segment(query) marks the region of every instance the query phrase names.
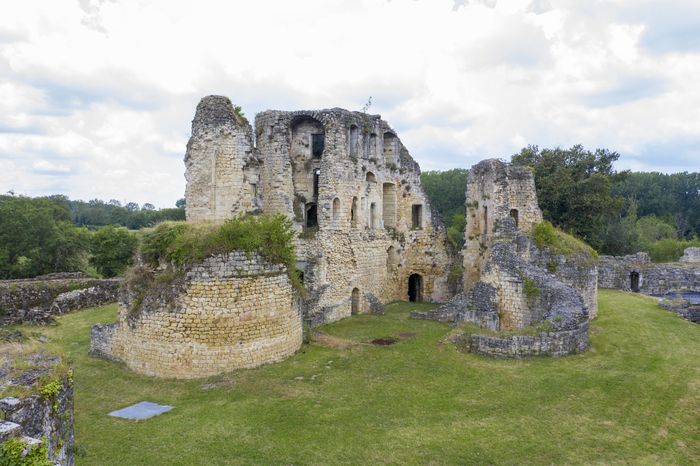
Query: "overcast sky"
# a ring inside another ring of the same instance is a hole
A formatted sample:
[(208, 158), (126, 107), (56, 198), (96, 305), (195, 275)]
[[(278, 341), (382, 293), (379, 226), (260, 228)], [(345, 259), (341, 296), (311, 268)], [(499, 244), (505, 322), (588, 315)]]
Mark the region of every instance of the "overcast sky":
[(0, 191), (31, 195), (61, 193), (77, 199), (99, 198), (171, 206), (185, 193), (183, 157), (196, 104), (206, 94), (225, 94), (250, 117), (267, 108), (284, 110), (340, 107), (359, 111), (372, 96), (371, 113), (378, 113), (393, 126), (423, 170), (467, 167), (486, 157), (508, 158), (525, 145), (605, 147), (621, 153), (618, 169), (671, 172), (700, 170), (700, 0), (657, 1), (533, 0), (282, 0), (232, 1), (128, 0), (0, 0)]

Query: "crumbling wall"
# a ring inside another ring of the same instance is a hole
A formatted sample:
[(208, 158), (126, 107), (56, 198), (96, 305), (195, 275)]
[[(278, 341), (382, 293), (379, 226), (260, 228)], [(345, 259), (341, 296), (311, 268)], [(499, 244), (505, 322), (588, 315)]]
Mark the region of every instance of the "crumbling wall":
[(39, 352), (18, 357), (14, 364), (21, 363), (22, 367), (0, 367), (0, 387), (14, 386), (26, 392), (21, 396), (0, 399), (0, 424), (0, 443), (12, 437), (19, 437), (32, 447), (44, 441), (48, 451), (48, 459), (61, 466), (72, 466), (74, 462), (74, 431), (73, 384), (72, 371), (61, 364), (60, 358)]
[(599, 287), (639, 292), (646, 294), (664, 294), (676, 291), (700, 291), (700, 264), (693, 262), (661, 263), (652, 263), (647, 254), (642, 252), (633, 255), (623, 256), (600, 256), (597, 265)]
[(479, 353), (507, 357), (518, 357), (542, 354), (559, 355), (581, 351), (587, 347), (589, 311), (596, 308), (596, 273), (592, 253), (584, 248), (570, 255), (556, 255), (547, 246), (541, 251), (531, 237), (533, 227), (543, 219), (537, 201), (533, 175), (528, 169), (509, 165), (497, 160), (486, 160), (472, 167), (469, 173), (466, 193), (467, 223), (463, 253), (464, 261), (464, 290), (435, 311), (411, 313), (414, 318), (425, 318), (456, 323), (472, 322), (488, 330), (513, 332), (538, 330), (538, 336), (496, 337), (471, 335), (470, 343), (462, 346)]
[[(258, 149), (264, 168), (265, 212), (284, 212), (293, 219), (300, 234), (296, 245), (306, 291), (305, 312), (307, 320), (313, 324), (332, 321), (360, 312), (376, 309), (371, 303), (408, 299), (409, 276), (419, 274), (422, 278), (422, 299), (441, 302), (449, 298), (447, 277), (453, 258), (448, 249), (445, 229), (440, 219), (436, 217), (420, 185), (420, 170), (391, 128), (379, 116), (334, 109), (330, 110), (288, 112), (268, 111), (256, 116)], [(323, 134), (324, 146), (320, 157), (313, 154), (312, 134)], [(309, 227), (307, 207), (310, 203), (316, 206), (317, 217), (315, 226)], [(353, 292), (360, 297), (353, 310)], [(384, 141), (392, 147), (385, 152)]]
[(488, 159), (475, 165), (469, 170), (466, 192), (466, 213), (467, 225), (465, 231), (465, 244), (463, 249), (464, 287), (466, 292), (479, 281), (488, 255), (488, 249), (496, 239), (506, 233), (506, 221), (516, 231), (530, 231), (534, 225), (542, 221), (542, 215), (537, 203), (534, 177), (528, 168), (511, 165), (496, 159)]
[(241, 368), (249, 368), (281, 360), (291, 355), (300, 347), (302, 340), (301, 318), (292, 286), (283, 266), (266, 262), (255, 253), (249, 257), (241, 251), (207, 258), (204, 262), (189, 269), (182, 280), (172, 285), (173, 289), (145, 297), (134, 293), (134, 289), (126, 288), (120, 298), (118, 324), (111, 326), (94, 326), (92, 335), (91, 354), (124, 361), (135, 372), (162, 377), (189, 378), (203, 377)]
[(120, 283), (120, 279), (92, 279), (82, 274), (68, 273), (70, 274), (58, 274), (30, 279), (0, 281), (0, 325), (6, 325), (18, 323), (46, 323), (51, 321), (53, 315), (104, 304), (116, 301), (117, 291)]
[(198, 105), (192, 125), (192, 134), (187, 146), (185, 158), (187, 187), (185, 195), (186, 201), (186, 216), (189, 221), (212, 220), (220, 220), (258, 209), (261, 203), (258, 187), (260, 182), (259, 163), (254, 150), (252, 126), (234, 108), (229, 99), (221, 96), (209, 96), (202, 99)]

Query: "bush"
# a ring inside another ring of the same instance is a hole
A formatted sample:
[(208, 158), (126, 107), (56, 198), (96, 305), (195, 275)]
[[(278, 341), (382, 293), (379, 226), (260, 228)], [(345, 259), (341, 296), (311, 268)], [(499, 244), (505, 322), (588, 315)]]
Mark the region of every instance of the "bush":
[(154, 267), (164, 264), (174, 264), (180, 266), (200, 262), (207, 257), (239, 250), (249, 253), (256, 252), (268, 261), (285, 264), (291, 283), (299, 290), (303, 289), (296, 266), (296, 257), (293, 240), (295, 234), (291, 221), (283, 215), (262, 216), (246, 216), (227, 220), (222, 224), (207, 223), (195, 224), (180, 222), (163, 222), (143, 236), (140, 248), (141, 255), (148, 264)]
[(12, 438), (0, 444), (0, 466), (52, 466), (54, 463), (48, 459), (48, 450), (45, 441), (36, 446), (28, 447), (25, 442), (18, 438)]
[(689, 247), (700, 247), (700, 239), (695, 239), (689, 240), (665, 239), (654, 242), (645, 249), (653, 262), (677, 262), (683, 254), (684, 250)]
[(112, 277), (123, 274), (129, 265), (131, 265), (138, 241), (135, 235), (131, 233), (125, 228), (116, 228), (112, 226), (106, 226), (94, 233), (91, 240), (91, 248), (92, 256), (89, 263), (94, 266), (100, 274), (106, 277)]

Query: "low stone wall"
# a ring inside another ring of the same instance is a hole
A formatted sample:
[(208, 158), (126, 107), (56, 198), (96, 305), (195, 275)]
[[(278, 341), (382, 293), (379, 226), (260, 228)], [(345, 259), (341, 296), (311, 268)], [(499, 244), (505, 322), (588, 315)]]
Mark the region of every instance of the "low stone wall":
[(696, 305), (692, 304), (688, 301), (680, 299), (680, 300), (663, 299), (659, 301), (659, 306), (664, 309), (675, 313), (682, 318), (689, 321), (700, 324), (700, 305)]
[(7, 437), (21, 437), (29, 445), (35, 445), (45, 440), (48, 451), (48, 458), (56, 464), (70, 466), (74, 465), (74, 420), (72, 371), (70, 370), (56, 378), (52, 382), (39, 385), (40, 381), (49, 372), (54, 369), (49, 366), (59, 364), (60, 360), (56, 357), (45, 358), (40, 354), (29, 357), (27, 362), (39, 366), (39, 368), (30, 368), (20, 372), (6, 368), (7, 374), (0, 376), (0, 383), (29, 387), (30, 393), (20, 398), (10, 397), (0, 399), (0, 411), (2, 420)]
[(700, 291), (700, 264), (691, 262), (665, 263), (652, 263), (646, 253), (638, 253), (633, 255), (614, 257), (616, 256), (601, 256), (598, 261), (598, 283), (601, 288), (609, 288), (630, 291), (636, 291), (646, 294), (664, 294), (676, 291)]
[(161, 377), (188, 378), (204, 377), (241, 368), (250, 368), (284, 359), (294, 353), (302, 344), (302, 323), (296, 296), (283, 265), (266, 263), (260, 256), (236, 252), (205, 259), (203, 263), (191, 268), (181, 282), (172, 285), (170, 291), (155, 290), (144, 297), (137, 297), (134, 289), (125, 289), (120, 298), (118, 323), (113, 325), (96, 325), (92, 331), (91, 354), (123, 361), (133, 370), (143, 374)]
[(91, 279), (81, 274), (56, 274), (27, 280), (12, 280), (0, 281), (0, 325), (6, 325), (18, 323), (45, 323), (51, 320), (51, 316), (57, 314), (116, 301), (121, 279)]
[(583, 322), (577, 328), (572, 330), (540, 333), (536, 336), (513, 336), (505, 338), (476, 334), (466, 335), (461, 337), (466, 339), (464, 348), (468, 347), (470, 352), (500, 358), (522, 358), (536, 356), (561, 356), (585, 352), (588, 346), (588, 322)]

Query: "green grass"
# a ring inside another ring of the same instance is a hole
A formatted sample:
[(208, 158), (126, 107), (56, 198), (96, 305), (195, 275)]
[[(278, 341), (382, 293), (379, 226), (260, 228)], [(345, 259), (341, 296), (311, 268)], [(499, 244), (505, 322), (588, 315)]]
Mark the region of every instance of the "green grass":
[[(598, 319), (592, 323), (591, 348), (586, 354), (557, 359), (496, 360), (460, 353), (443, 339), (452, 330), (444, 324), (409, 319), (409, 310), (430, 306), (401, 303), (388, 306), (386, 316), (359, 315), (322, 328), (329, 335), (359, 343), (345, 349), (309, 344), (283, 363), (233, 373), (201, 381), (160, 380), (133, 374), (120, 364), (87, 357), (90, 325), (116, 319), (115, 305), (58, 317), (59, 326), (42, 329), (51, 341), (74, 358), (76, 441), (86, 454), (78, 458), (77, 465), (390, 464), (696, 464), (700, 463), (700, 327), (658, 308), (649, 297), (602, 290)], [(129, 421), (107, 417), (108, 412), (144, 400), (174, 405), (173, 411), (146, 421)], [(386, 348), (366, 344), (375, 337), (397, 336), (404, 331), (416, 334)], [(203, 383), (219, 384), (216, 388), (203, 390)]]

